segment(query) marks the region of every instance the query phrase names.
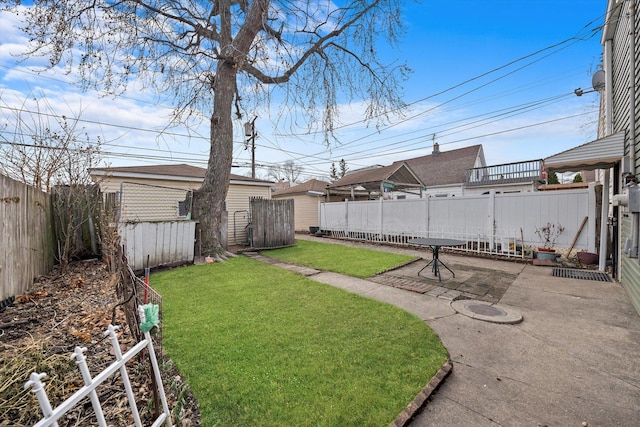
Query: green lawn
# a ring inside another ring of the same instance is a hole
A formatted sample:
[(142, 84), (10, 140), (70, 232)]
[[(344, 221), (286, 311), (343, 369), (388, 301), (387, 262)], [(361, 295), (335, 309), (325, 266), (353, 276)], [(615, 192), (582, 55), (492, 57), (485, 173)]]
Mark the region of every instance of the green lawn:
[(263, 255), (289, 263), (302, 265), (321, 270), (335, 272), (361, 278), (370, 277), (392, 268), (405, 264), (418, 258), (405, 255), (327, 243), (323, 243), (304, 240), (297, 240), (295, 246), (286, 248), (262, 251)]
[(316, 282), (291, 272), (243, 256), (220, 263), (191, 266), (153, 274), (150, 283), (163, 295), (163, 331), (164, 347), (190, 385), (202, 411), (202, 426), (387, 426), (429, 381), (446, 360), (447, 352), (437, 337), (418, 317), (392, 306)]

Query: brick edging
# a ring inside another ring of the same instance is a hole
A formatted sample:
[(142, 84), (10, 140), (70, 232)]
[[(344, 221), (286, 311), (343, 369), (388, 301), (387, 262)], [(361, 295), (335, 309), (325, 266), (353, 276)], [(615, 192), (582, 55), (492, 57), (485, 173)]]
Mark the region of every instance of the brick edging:
[(432, 379), (430, 381), (395, 419), (390, 425), (390, 427), (404, 427), (416, 414), (425, 404), (427, 400), (451, 372), (453, 368), (451, 361), (447, 360)]

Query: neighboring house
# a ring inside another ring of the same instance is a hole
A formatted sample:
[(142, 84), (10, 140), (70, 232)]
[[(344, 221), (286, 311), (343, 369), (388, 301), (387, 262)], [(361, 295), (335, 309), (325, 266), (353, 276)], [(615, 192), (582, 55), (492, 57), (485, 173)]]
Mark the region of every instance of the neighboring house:
[(421, 189), (424, 185), (423, 183), (405, 162), (397, 162), (392, 165), (386, 166), (375, 166), (350, 172), (343, 177), (333, 182), (327, 186), (327, 201), (356, 200), (362, 200), (377, 199), (384, 195), (388, 199), (389, 195), (392, 191), (404, 193), (416, 191), (419, 197)]
[(272, 193), (272, 199), (294, 199), (294, 218), (296, 231), (309, 231), (309, 227), (315, 227), (319, 226), (319, 204), (325, 200), (326, 192), (326, 188), (330, 183), (316, 179), (312, 179), (303, 183), (281, 190), (276, 191)]
[[(447, 151), (441, 151), (438, 143), (434, 143), (432, 154), (424, 156), (398, 161), (388, 166), (376, 166), (352, 172), (329, 186), (330, 195), (342, 194), (351, 200), (358, 200), (370, 198), (379, 198), (381, 193), (385, 199), (398, 199), (432, 197), (448, 197), (488, 193), (491, 190), (502, 193), (513, 193), (535, 191), (542, 182), (542, 160), (536, 160), (490, 166), (486, 166), (482, 145), (478, 145)], [(405, 177), (390, 176), (391, 172), (397, 174), (397, 170), (409, 171)]]
[[(640, 265), (638, 255), (640, 219), (640, 198), (637, 184), (640, 167), (640, 94), (636, 81), (640, 73), (640, 48), (639, 15), (636, 0), (608, 0), (601, 41), (603, 48), (603, 69), (594, 76), (594, 88), (601, 93), (598, 139), (545, 159), (545, 167), (559, 172), (597, 169), (604, 188), (611, 191), (603, 191), (603, 217), (611, 216), (612, 231), (608, 234), (607, 221), (602, 221), (599, 269), (604, 270), (608, 258), (607, 241), (614, 241), (610, 250), (614, 276), (623, 285), (636, 309), (640, 314)], [(609, 208), (609, 194), (613, 194), (613, 207)], [(630, 193), (636, 196), (627, 197)]]
[[(106, 194), (113, 194), (119, 207), (119, 222), (173, 221), (190, 219), (191, 208), (185, 204), (188, 192), (200, 188), (206, 169), (184, 164), (167, 165), (136, 166), (101, 168), (90, 169), (90, 174), (93, 180), (98, 183), (102, 192)], [(225, 202), (228, 215), (227, 231), (228, 245), (245, 243), (248, 239), (246, 229), (249, 219), (249, 198), (254, 197), (271, 198), (271, 189), (272, 182), (231, 174), (228, 193)]]
[(438, 143), (434, 143), (431, 155), (424, 156), (403, 160), (424, 184), (423, 196), (436, 197), (464, 195), (464, 185), (466, 181), (466, 171), (472, 169), (486, 166), (482, 145), (478, 145), (447, 151), (441, 151)]
[(475, 145), (464, 148), (446, 151), (441, 151), (436, 142), (431, 155), (404, 160), (424, 183), (423, 194), (429, 197), (448, 197), (466, 195), (483, 194), (493, 190), (499, 193), (515, 193), (536, 191), (543, 182), (542, 175), (542, 160), (534, 160), (487, 166), (484, 155), (482, 145)]

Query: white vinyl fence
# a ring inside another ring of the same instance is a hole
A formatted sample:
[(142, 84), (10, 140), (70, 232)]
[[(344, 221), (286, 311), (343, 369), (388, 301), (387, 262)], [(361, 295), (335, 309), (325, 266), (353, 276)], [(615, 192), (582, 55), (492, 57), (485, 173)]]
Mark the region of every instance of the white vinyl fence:
[[(106, 427), (107, 425), (96, 389), (102, 383), (115, 373), (119, 372), (124, 385), (135, 425), (137, 427), (142, 427), (142, 423), (126, 368), (126, 363), (146, 348), (148, 351), (157, 385), (163, 411), (151, 426), (157, 427), (163, 424), (171, 426), (171, 418), (163, 386), (160, 371), (149, 331), (144, 332), (144, 339), (137, 344), (123, 355), (115, 332), (116, 328), (110, 325), (104, 335), (109, 336), (113, 349), (113, 353), (116, 359), (112, 364), (99, 374), (92, 378), (83, 353), (88, 349), (77, 347), (71, 356), (81, 372), (85, 385), (53, 410), (50, 403), (42, 381), (46, 377), (45, 373), (32, 373), (28, 382), (25, 383), (25, 389), (30, 388), (37, 398), (44, 416), (34, 427), (58, 426), (57, 420), (88, 396), (91, 402), (99, 426)], [(141, 323), (145, 324), (145, 315), (141, 306), (140, 313)]]
[(133, 270), (141, 270), (147, 267), (155, 267), (168, 264), (183, 262), (192, 262), (194, 258), (194, 246), (196, 221), (183, 221), (172, 221), (125, 223), (119, 223), (119, 233), (121, 237), (121, 243), (125, 248), (125, 252), (129, 264)]
[(569, 248), (575, 239), (574, 249), (596, 252), (596, 225), (599, 213), (596, 201), (596, 186), (592, 183), (587, 189), (501, 194), (492, 191), (485, 195), (397, 200), (353, 201), (323, 203), (320, 207), (320, 229), (338, 237), (403, 244), (414, 237), (446, 237), (459, 239), (470, 242), (462, 249), (513, 254), (516, 246), (542, 246), (542, 242), (536, 234), (536, 229), (549, 223), (562, 225), (566, 230), (558, 237), (555, 248)]

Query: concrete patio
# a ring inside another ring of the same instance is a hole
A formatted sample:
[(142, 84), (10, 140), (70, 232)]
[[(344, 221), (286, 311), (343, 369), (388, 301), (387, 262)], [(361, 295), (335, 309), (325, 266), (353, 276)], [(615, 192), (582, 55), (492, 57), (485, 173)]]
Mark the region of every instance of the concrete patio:
[[(552, 268), (497, 260), (442, 254), (442, 258), (457, 275), (441, 282), (436, 279), (417, 277), (417, 271), (425, 265), (423, 261), (365, 280), (352, 278), (329, 272), (307, 272), (312, 279), (393, 304), (418, 315), (439, 335), (450, 354), (453, 370), (419, 412), (404, 425), (414, 426), (637, 426), (640, 419), (640, 318), (619, 283), (556, 277), (551, 276)], [(497, 323), (479, 320), (457, 312), (451, 304), (462, 298), (493, 302), (522, 315), (523, 321), (513, 324)], [(429, 260), (430, 251), (365, 244), (376, 249), (415, 254)], [(324, 242), (361, 246), (361, 243), (319, 239)]]

